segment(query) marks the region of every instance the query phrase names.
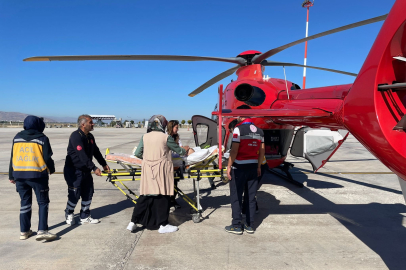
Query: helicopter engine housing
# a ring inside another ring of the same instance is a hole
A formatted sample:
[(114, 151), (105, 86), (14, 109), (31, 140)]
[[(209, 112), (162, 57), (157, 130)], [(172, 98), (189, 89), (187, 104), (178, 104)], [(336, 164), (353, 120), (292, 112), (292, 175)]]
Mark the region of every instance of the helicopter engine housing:
[(234, 94), (237, 100), (245, 103), (250, 106), (259, 106), (263, 104), (265, 100), (266, 96), (265, 92), (260, 88), (246, 83), (244, 83), (237, 86), (234, 92)]

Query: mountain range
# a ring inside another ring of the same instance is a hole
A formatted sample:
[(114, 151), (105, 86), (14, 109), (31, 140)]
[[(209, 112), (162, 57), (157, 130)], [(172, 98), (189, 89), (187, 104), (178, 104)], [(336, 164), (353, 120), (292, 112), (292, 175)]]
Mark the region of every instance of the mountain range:
[[(18, 112), (6, 112), (0, 111), (0, 121), (23, 121), (29, 114), (22, 113)], [(44, 121), (47, 122), (76, 122), (77, 120), (77, 118), (71, 117), (61, 117), (45, 116), (41, 116), (39, 117), (44, 117)]]

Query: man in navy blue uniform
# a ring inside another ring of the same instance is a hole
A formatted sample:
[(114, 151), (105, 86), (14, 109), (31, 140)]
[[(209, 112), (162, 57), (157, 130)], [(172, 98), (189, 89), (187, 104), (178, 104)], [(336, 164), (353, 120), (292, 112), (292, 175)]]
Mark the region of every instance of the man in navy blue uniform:
[[(239, 122), (234, 129), (230, 156), (228, 162), (227, 173), (230, 180), (230, 195), (232, 211), (232, 225), (224, 227), (227, 232), (237, 234), (242, 234), (243, 230), (250, 234), (254, 233), (253, 225), (256, 206), (256, 200), (255, 198), (258, 186), (258, 179), (261, 175), (261, 165), (265, 154), (264, 137), (264, 132), (253, 124), (252, 119), (243, 117), (239, 117)], [(246, 210), (246, 221), (244, 225), (242, 223), (242, 201), (243, 193), (248, 202), (248, 206)]]
[(13, 184), (15, 184), (21, 199), (20, 218), (20, 240), (28, 239), (32, 234), (31, 226), (32, 204), (32, 189), (35, 193), (39, 207), (39, 219), (38, 230), (36, 240), (54, 240), (57, 236), (48, 231), (49, 188), (48, 184), (49, 180), (49, 175), (55, 172), (54, 162), (51, 157), (53, 153), (51, 147), (48, 137), (43, 132), (45, 127), (45, 123), (42, 119), (35, 116), (27, 116), (24, 121), (24, 130), (20, 132), (14, 137), (9, 170), (9, 181)]
[(80, 224), (96, 224), (100, 222), (98, 219), (93, 219), (90, 214), (90, 207), (94, 191), (93, 180), (91, 173), (93, 171), (97, 176), (101, 176), (101, 171), (92, 161), (94, 156), (98, 162), (106, 172), (110, 169), (96, 144), (94, 136), (89, 132), (93, 130), (94, 123), (89, 115), (81, 115), (78, 119), (78, 130), (74, 131), (70, 136), (64, 170), (64, 176), (68, 186), (68, 200), (65, 212), (66, 223), (70, 225), (75, 224), (74, 214), (74, 210), (80, 198), (82, 198), (81, 204), (80, 219)]

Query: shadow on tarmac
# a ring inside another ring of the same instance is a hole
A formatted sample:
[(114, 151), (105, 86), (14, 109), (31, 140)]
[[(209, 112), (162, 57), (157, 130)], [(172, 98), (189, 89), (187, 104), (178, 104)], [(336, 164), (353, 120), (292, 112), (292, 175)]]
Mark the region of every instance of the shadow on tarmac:
[[(218, 209), (226, 205), (230, 204), (230, 197), (225, 195), (221, 196), (212, 197), (208, 198), (211, 194), (212, 190), (210, 187), (206, 189), (200, 189), (201, 199), (201, 205), (203, 209), (203, 214), (200, 222), (210, 218), (210, 215), (214, 213)], [(179, 226), (185, 222), (192, 220), (191, 211), (191, 206), (178, 196), (176, 200), (179, 204), (182, 207), (170, 213), (169, 219), (169, 223), (174, 225)], [(219, 186), (226, 185), (221, 180), (218, 180), (214, 182), (217, 188)], [(186, 195), (190, 197), (190, 198), (194, 200), (194, 193), (187, 193)], [(209, 212), (208, 215), (204, 213)]]
[[(128, 200), (124, 200), (119, 202), (118, 203), (105, 205), (97, 208), (91, 209), (91, 215), (95, 218), (104, 218), (111, 215), (115, 214), (127, 208), (132, 207), (134, 206), (133, 202), (132, 202)], [(56, 233), (60, 240), (60, 237), (80, 226), (80, 224), (78, 224), (79, 219), (79, 215), (78, 213), (75, 217), (77, 223), (76, 224), (71, 226), (66, 224), (65, 220), (57, 224), (53, 225), (49, 227), (49, 230), (53, 230), (61, 226), (67, 226), (67, 227)]]
[[(322, 176), (339, 180), (360, 185), (371, 188), (373, 188), (402, 195), (402, 191), (393, 189), (372, 184), (359, 181), (335, 175), (330, 174), (326, 174), (318, 172), (317, 174)], [(321, 183), (328, 183), (334, 185), (338, 185), (332, 183), (316, 180), (308, 180), (306, 175), (306, 179), (305, 181), (309, 184), (306, 186), (317, 188), (324, 188), (318, 186), (322, 185)], [(297, 170), (292, 170), (292, 175), (294, 178), (298, 178), (302, 179), (304, 174)], [(299, 169), (302, 171), (309, 172), (311, 173), (313, 171), (303, 169)], [(315, 185), (315, 186), (308, 185), (310, 184), (308, 183)]]
[[(258, 191), (258, 200), (260, 211), (256, 218), (258, 226), (269, 215), (287, 214), (291, 215), (296, 214), (303, 214), (307, 215), (316, 214), (329, 214), (344, 226), (355, 236), (380, 256), (389, 269), (405, 269), (406, 261), (406, 229), (402, 224), (404, 216), (400, 213), (406, 213), (406, 206), (402, 204), (382, 204), (378, 203), (360, 204), (336, 204), (330, 201), (319, 194), (305, 187), (301, 188), (292, 185), (278, 177), (274, 176), (265, 178), (262, 184), (271, 184), (285, 187), (312, 204), (310, 205), (280, 205), (274, 196), (262, 191)], [(303, 183), (305, 182), (317, 188), (339, 188), (339, 185), (330, 185), (323, 181), (309, 180), (306, 174), (295, 174), (293, 176), (296, 180)], [(364, 186), (398, 194), (402, 193), (399, 191), (333, 175), (323, 175), (328, 177), (362, 185)]]
[[(260, 212), (256, 216), (256, 227), (260, 227), (264, 219), (271, 215), (296, 215), (329, 214), (344, 226), (355, 236), (380, 256), (389, 269), (403, 269), (406, 264), (406, 228), (402, 226), (403, 218), (402, 213), (406, 213), (406, 206), (402, 204), (382, 204), (378, 203), (360, 204), (336, 204), (306, 187), (302, 188), (297, 187), (267, 172), (261, 184), (282, 186), (306, 200), (311, 205), (280, 205), (280, 201), (273, 195), (260, 190), (257, 195)], [(204, 215), (202, 221), (209, 218), (212, 213), (221, 207), (230, 207), (230, 198), (226, 195), (208, 198), (211, 193), (211, 189), (203, 189), (202, 207), (209, 213)], [(101, 218), (109, 216), (133, 206), (132, 202), (125, 200), (117, 203), (107, 205), (93, 209), (92, 214), (96, 218)], [(190, 207), (183, 199), (177, 198), (178, 203), (183, 207), (170, 214), (169, 220), (171, 224), (179, 226), (185, 222), (191, 220)], [(308, 179), (308, 175), (297, 171), (292, 176), (300, 182), (307, 182), (308, 186), (319, 189), (344, 188), (341, 185), (322, 181)], [(333, 175), (321, 174), (324, 176), (373, 188), (401, 195), (400, 191)], [(59, 237), (76, 228), (78, 226), (68, 226), (58, 233)], [(50, 227), (50, 230), (66, 225), (64, 221)], [(188, 194), (192, 199), (192, 194)]]
[[(406, 264), (406, 228), (402, 225), (403, 219), (402, 213), (406, 213), (406, 206), (402, 204), (382, 204), (378, 203), (360, 204), (335, 204), (324, 197), (308, 188), (322, 189), (345, 188), (341, 185), (324, 181), (308, 179), (308, 175), (298, 171), (293, 174), (294, 179), (302, 183), (307, 182), (307, 187), (299, 188), (267, 172), (262, 181), (261, 185), (271, 185), (282, 186), (298, 195), (310, 203), (310, 205), (280, 205), (280, 201), (273, 194), (259, 190), (257, 194), (257, 199), (259, 207), (259, 212), (255, 218), (256, 227), (260, 227), (264, 219), (271, 215), (295, 215), (302, 214), (306, 215), (319, 214), (329, 214), (344, 226), (355, 236), (380, 256), (389, 269), (404, 269)], [(202, 199), (202, 205), (208, 214), (204, 215), (202, 221), (209, 219), (211, 214), (221, 207), (230, 207), (230, 198), (226, 195), (208, 198), (205, 198), (211, 194), (211, 189), (201, 191), (205, 194)], [(183, 207), (170, 215), (178, 226), (191, 219), (189, 212), (189, 206), (182, 200), (178, 198), (178, 201)], [(397, 194), (401, 194), (401, 191), (379, 186), (350, 179), (335, 175), (321, 174), (321, 175), (332, 178), (361, 185), (367, 187)], [(222, 183), (217, 183), (217, 185), (222, 185)]]

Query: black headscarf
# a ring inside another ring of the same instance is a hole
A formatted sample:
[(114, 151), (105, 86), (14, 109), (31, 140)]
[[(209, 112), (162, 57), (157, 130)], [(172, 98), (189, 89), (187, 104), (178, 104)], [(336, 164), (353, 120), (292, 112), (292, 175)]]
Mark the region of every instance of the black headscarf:
[(23, 139), (27, 140), (31, 140), (40, 137), (44, 136), (43, 132), (45, 128), (45, 124), (43, 120), (39, 117), (30, 115), (31, 116), (27, 116), (24, 120), (24, 130), (18, 133)]
[(31, 129), (35, 130), (39, 132), (43, 132), (45, 128), (45, 125), (44, 121), (40, 118), (36, 116), (30, 115), (31, 116), (27, 116), (24, 120), (24, 130), (28, 130)]

